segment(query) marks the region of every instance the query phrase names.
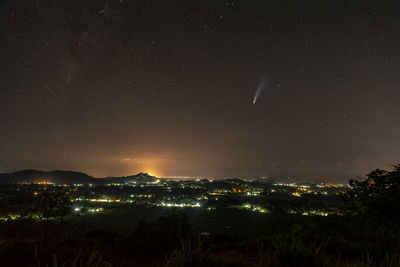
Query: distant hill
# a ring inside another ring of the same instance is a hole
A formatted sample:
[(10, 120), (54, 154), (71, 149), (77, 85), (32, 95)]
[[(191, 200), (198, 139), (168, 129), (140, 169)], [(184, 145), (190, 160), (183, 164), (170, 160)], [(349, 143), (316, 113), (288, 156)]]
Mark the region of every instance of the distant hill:
[(146, 173), (141, 173), (134, 175), (122, 177), (95, 178), (84, 173), (80, 172), (59, 170), (46, 172), (47, 171), (32, 170), (28, 169), (11, 173), (6, 173), (0, 174), (0, 183), (32, 183), (47, 182), (57, 184), (84, 184), (119, 183), (150, 183), (157, 182), (158, 179)]
[(104, 178), (107, 182), (118, 183), (154, 183), (158, 181), (159, 179), (146, 173), (140, 173), (138, 174), (129, 176), (121, 177), (112, 177)]
[(6, 173), (0, 174), (0, 183), (29, 183), (48, 182), (58, 184), (63, 184), (86, 183), (95, 183), (99, 180), (84, 173), (71, 171), (65, 171), (59, 170), (47, 172), (43, 171), (33, 170), (28, 169), (11, 173)]

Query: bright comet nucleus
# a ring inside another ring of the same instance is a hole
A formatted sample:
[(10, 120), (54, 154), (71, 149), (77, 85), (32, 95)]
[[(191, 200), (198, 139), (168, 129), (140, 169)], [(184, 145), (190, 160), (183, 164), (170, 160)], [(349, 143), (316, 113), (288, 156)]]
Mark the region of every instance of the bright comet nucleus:
[(263, 78), (261, 82), (260, 82), (258, 86), (253, 100), (253, 104), (255, 104), (259, 96), (265, 87), (267, 80), (266, 82), (266, 78)]

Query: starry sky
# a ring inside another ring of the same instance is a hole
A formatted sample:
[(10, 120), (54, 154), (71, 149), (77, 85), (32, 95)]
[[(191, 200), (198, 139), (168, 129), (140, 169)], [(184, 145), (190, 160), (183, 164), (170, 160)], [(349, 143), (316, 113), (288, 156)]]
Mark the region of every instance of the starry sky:
[[(82, 171), (97, 177), (127, 175), (142, 171), (159, 176), (244, 177), (296, 176), (305, 179), (340, 179), (364, 174), (375, 168), (385, 168), (400, 161), (400, 1), (275, 1), (243, 0), (231, 1), (91, 0), (23, 1), (17, 0), (0, 2), (0, 173), (29, 168), (48, 170), (59, 169)], [(253, 101), (256, 90), (262, 87), (255, 105)]]

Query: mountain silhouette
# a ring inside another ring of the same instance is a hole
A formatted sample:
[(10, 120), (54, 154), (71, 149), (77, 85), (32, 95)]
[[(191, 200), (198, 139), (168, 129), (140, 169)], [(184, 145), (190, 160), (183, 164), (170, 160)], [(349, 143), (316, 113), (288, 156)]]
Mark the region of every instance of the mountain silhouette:
[(142, 172), (135, 175), (128, 176), (122, 177), (110, 177), (104, 178), (107, 182), (120, 183), (135, 183), (133, 182), (140, 183), (153, 183), (158, 181), (159, 179), (146, 173), (145, 173)]
[(134, 175), (122, 177), (118, 177), (96, 178), (81, 172), (71, 171), (58, 170), (52, 171), (44, 171), (28, 169), (26, 170), (19, 171), (12, 173), (6, 173), (0, 174), (0, 183), (34, 183), (45, 182), (57, 184), (95, 184), (118, 183), (153, 183), (159, 179), (146, 173), (141, 173)]

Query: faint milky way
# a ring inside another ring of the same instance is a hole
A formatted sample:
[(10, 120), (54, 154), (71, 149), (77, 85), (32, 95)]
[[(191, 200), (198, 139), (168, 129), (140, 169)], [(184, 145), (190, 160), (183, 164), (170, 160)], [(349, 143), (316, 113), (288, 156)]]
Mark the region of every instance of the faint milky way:
[[(80, 170), (93, 175), (124, 175), (147, 170), (163, 175), (213, 176), (217, 177), (286, 175), (308, 177), (346, 177), (365, 173), (375, 167), (387, 168), (389, 164), (400, 161), (400, 109), (400, 27), (399, 4), (395, 1), (376, 1), (374, 5), (361, 1), (224, 1), (195, 1), (95, 0), (72, 1), (3, 1), (0, 5), (0, 57), (0, 161), (0, 173), (27, 168)], [(257, 86), (261, 87), (263, 75), (267, 75), (268, 83), (260, 97), (251, 103)]]

